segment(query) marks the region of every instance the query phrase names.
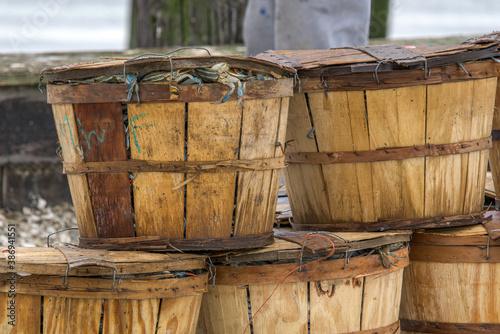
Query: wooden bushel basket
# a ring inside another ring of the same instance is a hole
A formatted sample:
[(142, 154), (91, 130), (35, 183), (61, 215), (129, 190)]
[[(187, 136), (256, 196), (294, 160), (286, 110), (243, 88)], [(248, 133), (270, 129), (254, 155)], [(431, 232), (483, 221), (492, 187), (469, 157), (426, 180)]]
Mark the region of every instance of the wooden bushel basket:
[[(469, 227), (461, 227), (415, 234), (412, 236), (410, 257), (411, 265), (406, 268), (404, 274), (401, 307), (401, 326), (403, 333), (410, 334), (433, 333), (447, 334), (478, 333), (500, 333), (500, 309), (499, 305), (500, 295), (500, 231), (492, 231), (488, 249), (488, 234), (482, 224)], [(495, 229), (500, 228), (500, 215), (496, 211), (493, 215), (493, 222)]]
[[(408, 247), (403, 245), (405, 240), (409, 240), (409, 234), (370, 234), (358, 235), (343, 233), (338, 234), (351, 242), (347, 244), (335, 239), (335, 256), (349, 255), (349, 262), (342, 258), (325, 260), (307, 265), (312, 259), (324, 257), (331, 250), (331, 245), (320, 238), (311, 238), (307, 240), (302, 270), (289, 275), (283, 283), (277, 286), (290, 271), (299, 266), (298, 258), (305, 232), (296, 234), (290, 233), (276, 237), (284, 237), (297, 243), (276, 239), (275, 243), (260, 250), (212, 256), (213, 262), (224, 261), (216, 265), (215, 286), (209, 283), (208, 292), (203, 298), (197, 334), (223, 334), (242, 333), (246, 330), (246, 334), (287, 333), (336, 333), (379, 334), (399, 333), (399, 309), (403, 272), (403, 268), (408, 265)], [(389, 255), (392, 265), (385, 259), (385, 267), (377, 249), (383, 249), (394, 242), (401, 242)], [(350, 256), (363, 249), (363, 256)], [(276, 287), (273, 295), (266, 301)], [(253, 316), (252, 324), (248, 325)]]
[[(171, 58), (160, 57), (95, 64), (79, 64), (45, 70), (44, 74), (48, 80), (48, 101), (52, 105), (63, 156), (80, 232), (80, 246), (88, 248), (179, 250), (215, 250), (259, 247), (272, 242), (273, 217), (278, 194), (280, 172), (284, 165), (283, 149), (289, 98), (292, 94), (293, 79), (287, 78), (289, 72), (267, 62), (243, 57), (225, 57)], [(139, 83), (127, 98), (126, 84), (88, 83), (82, 79), (124, 73), (146, 73), (184, 69), (207, 68), (224, 61), (232, 68), (272, 73), (277, 79), (246, 81), (242, 104), (237, 103), (238, 94), (235, 90), (226, 102), (215, 105), (231, 88), (218, 83), (191, 84), (170, 86), (168, 81), (156, 83)]]
[(208, 278), (205, 268), (206, 256), (175, 254), (154, 254), (142, 252), (110, 252), (102, 250), (82, 250), (75, 247), (62, 246), (57, 248), (16, 248), (15, 270), (9, 269), (8, 252), (3, 252), (0, 261), (0, 333), (38, 334), (42, 333), (118, 333), (195, 333), (203, 293), (205, 292)]
[(491, 130), (498, 71), (495, 61), (490, 57), (499, 55), (498, 43), (483, 44), (467, 44), (455, 47), (419, 47), (411, 49), (395, 46), (343, 48), (320, 51), (269, 51), (257, 57), (293, 66), (298, 70), (302, 91), (291, 98), (286, 140), (288, 144), (285, 153), (288, 166), (283, 172), (293, 214), (294, 228), (309, 230), (352, 231), (374, 231), (405, 228), (416, 229), (431, 223), (438, 227), (478, 223), (483, 204), (488, 151), (491, 146)]

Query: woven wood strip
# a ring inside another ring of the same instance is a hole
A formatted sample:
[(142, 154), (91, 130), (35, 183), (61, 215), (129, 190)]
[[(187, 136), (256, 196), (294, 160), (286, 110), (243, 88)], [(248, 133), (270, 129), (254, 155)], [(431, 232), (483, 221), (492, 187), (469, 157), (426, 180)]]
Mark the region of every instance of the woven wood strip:
[(462, 226), (471, 225), (485, 222), (490, 220), (492, 216), (484, 216), (484, 212), (462, 215), (440, 217), (401, 219), (395, 219), (381, 220), (374, 222), (353, 222), (343, 223), (321, 224), (298, 224), (292, 223), (292, 227), (296, 230), (311, 231), (351, 232), (372, 232), (392, 230), (404, 230), (427, 229)]
[(462, 334), (500, 333), (500, 324), (492, 323), (458, 323), (436, 322), (430, 322), (419, 320), (400, 319), (401, 323), (401, 329), (406, 331), (427, 333), (446, 334)]
[(398, 160), (423, 157), (438, 156), (460, 154), (485, 150), (492, 147), (492, 138), (488, 137), (478, 140), (456, 143), (434, 145), (432, 144), (418, 146), (385, 148), (374, 150), (346, 152), (312, 152), (290, 153), (286, 154), (286, 163), (293, 164), (326, 164), (349, 163), (359, 163)]
[(249, 160), (204, 161), (199, 162), (193, 161), (182, 161), (178, 162), (164, 161), (149, 161), (141, 160), (119, 161), (96, 162), (76, 163), (64, 163), (63, 173), (68, 174), (97, 173), (113, 173), (136, 172), (160, 172), (183, 173), (206, 173), (227, 172), (257, 170), (269, 170), (285, 168), (284, 157), (273, 158)]

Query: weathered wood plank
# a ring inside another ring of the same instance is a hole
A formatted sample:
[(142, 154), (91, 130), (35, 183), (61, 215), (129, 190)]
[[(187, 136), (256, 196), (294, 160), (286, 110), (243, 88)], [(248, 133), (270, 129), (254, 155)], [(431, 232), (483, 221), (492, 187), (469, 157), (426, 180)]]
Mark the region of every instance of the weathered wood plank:
[[(283, 170), (283, 174), (286, 186), (288, 190), (288, 195), (295, 222), (300, 223), (314, 222), (317, 223), (327, 223), (331, 222), (331, 217), (328, 205), (328, 196), (321, 166), (317, 165), (302, 165), (292, 164)], [(290, 98), (286, 140), (289, 143), (286, 148), (286, 152), (294, 153), (299, 152), (316, 152), (318, 151), (314, 134), (307, 138), (308, 133), (313, 127), (309, 113), (305, 94), (297, 95)]]
[(327, 280), (309, 282), (310, 300), (310, 326), (311, 333), (342, 333), (355, 332), (360, 330), (361, 323), (363, 292), (363, 283), (366, 278), (345, 278), (347, 279)]
[[(79, 129), (80, 140), (85, 161), (127, 161), (127, 154), (125, 144), (125, 136), (123, 126), (123, 115), (121, 105), (116, 103), (113, 104), (75, 104), (75, 114)], [(98, 235), (100, 237), (127, 237), (134, 236), (134, 231), (132, 213), (132, 206), (130, 193), (129, 178), (127, 174), (88, 174), (88, 180)]]
[[(460, 263), (447, 263), (412, 261), (411, 265), (405, 270), (403, 282), (401, 309), (400, 317), (404, 319), (458, 323), (499, 323), (498, 302), (499, 281), (495, 278), (498, 274), (498, 263)], [(460, 302), (456, 302), (459, 295)]]
[[(492, 128), (496, 90), (497, 90), (497, 78), (489, 78), (491, 79), (479, 80), (473, 82), (471, 113), (471, 117), (470, 138), (473, 139), (488, 136)], [(473, 212), (478, 212), (484, 204), (484, 194), (486, 178), (486, 172), (489, 154), (488, 150), (483, 150), (478, 152), (469, 153), (469, 157), (467, 173), (466, 190), (464, 201), (464, 213)]]
[[(385, 90), (367, 91), (366, 98), (370, 140), (370, 146), (371, 150), (387, 147), (394, 147), (418, 145), (425, 145), (425, 86), (417, 86), (416, 87)], [(424, 159), (412, 159), (412, 161), (392, 161), (372, 163), (375, 216), (382, 219), (422, 217), (423, 213), (423, 204)]]
[(140, 334), (155, 333), (158, 316), (160, 299), (145, 299), (143, 300), (105, 300), (104, 304), (103, 323), (103, 332), (113, 334), (133, 334)]
[[(210, 174), (187, 174), (187, 180), (192, 180), (187, 184), (186, 201), (186, 238), (230, 237), (233, 218), (233, 206), (235, 194), (236, 172)], [(214, 105), (207, 102), (201, 103), (188, 103), (187, 161), (208, 161), (238, 158), (238, 151), (240, 138), (241, 118), (241, 108), (236, 101), (228, 101), (222, 104)]]
[[(73, 105), (69, 104), (54, 104), (52, 108), (58, 136), (62, 151), (64, 161), (68, 163), (74, 163), (81, 162), (82, 157), (81, 144), (78, 133), (78, 129), (75, 117)], [(71, 195), (81, 237), (94, 238), (98, 236), (96, 224), (89, 189), (88, 181), (86, 175), (70, 175), (68, 179)]]
[[(253, 329), (255, 333), (307, 333), (308, 321), (308, 317), (307, 282), (299, 283), (284, 283), (277, 289), (272, 297), (262, 308), (253, 320)], [(250, 285), (249, 288), (252, 314), (254, 314), (264, 303), (276, 286), (276, 284), (267, 284), (263, 285)], [(286, 272), (282, 273), (283, 277)]]
[[(274, 223), (277, 201), (279, 193), (280, 182), (283, 169), (274, 169), (271, 174), (270, 190), (269, 191), (268, 202), (266, 211), (268, 216), (261, 222), (263, 231), (266, 231), (271, 221)], [(274, 157), (284, 157), (284, 147), (286, 139), (286, 134), (289, 105), (289, 98), (281, 98), (281, 103), (275, 142), (276, 142)], [(277, 144), (281, 144), (281, 147)]]
[[(269, 207), (268, 203), (270, 199), (273, 171), (249, 171), (239, 172), (238, 179), (237, 194), (234, 223), (234, 236), (258, 235), (270, 231), (272, 227), (273, 221), (269, 219), (269, 209), (274, 213), (274, 207)], [(281, 103), (281, 98), (271, 98), (259, 100), (245, 101), (245, 107), (242, 114), (241, 127), (241, 135), (239, 155), (239, 159), (260, 159), (275, 156), (276, 142), (280, 117)]]
[(400, 307), (402, 282), (403, 278), (403, 269), (401, 269), (386, 275), (382, 274), (378, 276), (368, 276), (364, 278), (363, 299), (361, 325), (362, 330), (374, 329), (392, 324), (398, 320)]
[[(495, 140), (497, 141), (493, 141), (493, 146), (489, 152), (489, 158), (494, 187), (495, 194), (500, 194), (500, 140)], [(496, 96), (495, 101), (493, 118), (492, 125), (492, 130), (500, 130), (500, 76), (497, 80)], [(500, 70), (500, 66), (496, 65)], [(500, 197), (499, 195), (495, 197)]]
[[(0, 295), (0, 302), (2, 306), (2, 310), (0, 310), (0, 333), (21, 334), (39, 334), (41, 330), (41, 311), (42, 307), (41, 300), (42, 300), (40, 296), (33, 296), (17, 293), (14, 299), (8, 298), (8, 293), (2, 292)], [(10, 312), (7, 308), (12, 299), (14, 301), (15, 309), (13, 313)], [(12, 314), (13, 317), (7, 317)]]
[[(470, 132), (470, 118), (472, 97), (470, 93), (472, 86), (472, 82), (459, 82), (427, 87), (427, 117), (426, 142), (432, 144), (458, 142), (464, 137), (464, 131)], [(465, 187), (465, 167), (462, 162), (462, 156), (458, 155), (440, 157), (426, 157), (426, 176), (425, 192), (426, 204), (425, 217), (462, 213)], [(439, 179), (430, 175), (440, 175)], [(453, 201), (449, 194), (453, 194)]]
[(198, 295), (167, 299), (162, 299), (161, 304), (156, 334), (194, 334), (195, 332), (201, 305), (203, 294)]
[(207, 293), (203, 295), (203, 300), (201, 306), (202, 319), (205, 322), (199, 326), (207, 331), (202, 334), (235, 333), (242, 333), (247, 325), (249, 320), (248, 312), (247, 287), (235, 286), (216, 285), (213, 287), (209, 287)]
[[(365, 137), (358, 145), (365, 145), (368, 137), (367, 128), (357, 127), (354, 131), (351, 127), (349, 101), (346, 92), (330, 92), (326, 94), (316, 93), (308, 94), (312, 117), (314, 122), (318, 148), (319, 152), (353, 151), (358, 148), (354, 146), (353, 132), (360, 131)], [(356, 167), (348, 164), (335, 165), (325, 164), (322, 168), (329, 201), (330, 214), (333, 220), (340, 222), (361, 221), (364, 209), (361, 200)], [(357, 109), (352, 112), (360, 112), (365, 115), (364, 105), (363, 110)]]
[[(127, 99), (128, 95), (125, 84), (94, 84), (68, 85), (48, 85), (48, 103), (115, 103), (117, 102), (135, 104), (138, 102), (135, 92), (129, 101)], [(196, 84), (178, 86), (179, 91), (164, 84), (155, 84), (143, 83), (139, 84), (139, 98), (141, 103), (160, 101), (164, 103), (187, 102), (212, 102), (220, 100), (228, 91), (228, 86), (218, 83), (204, 83), (199, 91)], [(281, 80), (249, 81), (245, 83), (245, 91), (242, 99), (246, 100), (287, 96), (293, 95), (292, 83), (292, 79), (279, 79)], [(238, 99), (237, 93), (230, 95), (228, 100), (233, 101)]]
[[(184, 187), (175, 189), (177, 185), (184, 181), (184, 173), (166, 173), (156, 172), (144, 173), (138, 172), (133, 181), (135, 220), (135, 228), (137, 236), (158, 236), (168, 238), (184, 238)], [(128, 105), (128, 112), (131, 158), (141, 160), (166, 161), (184, 161), (185, 115), (185, 103), (173, 103), (171, 104), (141, 104), (137, 106), (132, 104)]]
[(100, 324), (102, 307), (103, 301), (98, 299), (81, 299), (69, 298), (45, 297), (43, 305), (43, 333), (52, 334), (50, 333), (58, 334), (60, 333), (77, 334), (98, 333)]
[[(63, 277), (59, 276), (33, 275), (24, 277), (16, 276), (17, 290), (15, 291), (19, 294), (59, 297), (93, 299), (121, 299), (169, 298), (185, 296), (197, 295), (206, 291), (207, 279), (207, 274), (200, 274), (195, 277), (175, 278), (170, 277), (166, 274), (164, 279), (151, 280), (145, 279), (122, 279), (119, 284), (117, 278), (115, 289), (112, 290), (113, 279), (106, 279), (82, 277), (68, 277), (68, 289), (63, 282)], [(8, 292), (8, 287), (6, 284), (6, 274), (0, 274), (1, 285), (0, 286), (0, 292)]]

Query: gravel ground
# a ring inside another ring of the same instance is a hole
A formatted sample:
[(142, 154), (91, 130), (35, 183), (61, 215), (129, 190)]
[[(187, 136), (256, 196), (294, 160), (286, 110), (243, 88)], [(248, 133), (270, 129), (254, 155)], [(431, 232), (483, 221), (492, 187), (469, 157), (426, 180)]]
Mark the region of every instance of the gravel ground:
[[(7, 228), (9, 224), (16, 223), (16, 237), (15, 242), (17, 246), (25, 247), (46, 246), (47, 242), (47, 235), (62, 229), (70, 227), (77, 227), (77, 224), (72, 204), (68, 203), (64, 203), (56, 206), (47, 206), (47, 202), (40, 197), (32, 207), (23, 207), (22, 211), (8, 211), (4, 209), (0, 209), (0, 228), (3, 232), (0, 236), (0, 245), (7, 246)], [(51, 242), (78, 243), (78, 230), (62, 232), (51, 237)]]

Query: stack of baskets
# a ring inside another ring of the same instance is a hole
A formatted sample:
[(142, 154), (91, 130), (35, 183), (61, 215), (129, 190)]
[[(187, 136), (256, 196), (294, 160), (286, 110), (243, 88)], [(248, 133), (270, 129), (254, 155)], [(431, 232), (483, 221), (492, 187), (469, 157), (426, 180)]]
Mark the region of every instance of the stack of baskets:
[[(256, 57), (174, 57), (160, 55), (98, 63), (79, 64), (44, 70), (62, 152), (64, 172), (68, 177), (80, 233), (80, 246), (54, 244), (52, 248), (18, 250), (16, 268), (8, 269), (7, 258), (0, 260), (3, 288), (0, 297), (4, 304), (16, 304), (16, 330), (26, 333), (73, 332), (85, 325), (91, 332), (198, 333), (398, 333), (402, 330), (419, 333), (499, 332), (497, 270), (500, 215), (491, 217), (483, 211), (485, 177), (499, 73), (499, 42), (491, 36), (458, 46), (408, 48), (393, 46), (346, 48), (316, 51), (268, 51)], [(282, 168), (293, 215), (292, 228), (272, 229)], [(12, 331), (7, 315), (0, 320), (2, 332)], [(8, 295), (11, 281), (16, 288), (16, 295)]]
[[(297, 68), (302, 85), (302, 94), (295, 94), (290, 103), (286, 158), (289, 166), (283, 171), (293, 214), (293, 228), (306, 231), (382, 231), (392, 229), (409, 229), (415, 232), (411, 242), (410, 265), (404, 274), (401, 310), (401, 329), (407, 333), (495, 333), (500, 331), (499, 290), (496, 274), (499, 268), (498, 245), (500, 220), (498, 215), (483, 211), (488, 150), (499, 136), (491, 132), (493, 118), (498, 119), (499, 41), (499, 34), (492, 34), (452, 47), (407, 47), (391, 46), (332, 49), (323, 51), (267, 51), (258, 57)], [(496, 141), (491, 162), (493, 173), (499, 168)]]

